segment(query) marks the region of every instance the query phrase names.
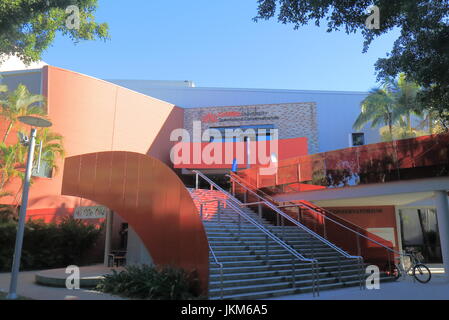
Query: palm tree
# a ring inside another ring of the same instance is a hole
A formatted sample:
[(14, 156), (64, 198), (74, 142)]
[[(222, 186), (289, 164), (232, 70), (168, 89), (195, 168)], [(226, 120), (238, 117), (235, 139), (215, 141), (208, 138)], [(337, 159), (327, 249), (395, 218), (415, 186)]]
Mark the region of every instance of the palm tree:
[[(57, 159), (65, 157), (65, 152), (63, 144), (63, 136), (57, 133), (52, 132), (50, 128), (38, 128), (36, 135), (36, 145), (34, 157), (34, 163), (33, 165), (36, 169), (39, 158), (39, 153), (41, 162), (50, 170), (57, 170)], [(17, 152), (17, 157), (22, 164), (26, 162), (26, 157), (28, 150), (27, 146), (19, 145)], [(19, 133), (26, 135), (24, 130), (19, 130)], [(41, 149), (40, 144), (43, 144)]]
[[(37, 131), (36, 141), (42, 145), (41, 161), (46, 165), (48, 169), (53, 170), (58, 170), (57, 163), (57, 159), (65, 157), (65, 152), (63, 144), (63, 138), (60, 134), (53, 132), (48, 128), (42, 128)], [(35, 159), (37, 159), (39, 151), (39, 148), (36, 148), (36, 154)]]
[(368, 96), (361, 102), (361, 112), (352, 127), (356, 130), (361, 130), (367, 123), (371, 123), (371, 129), (383, 124), (389, 126), (389, 132), (393, 135), (393, 125), (397, 119), (394, 117), (398, 115), (394, 112), (395, 106), (395, 94), (386, 82), (381, 88), (373, 88)]
[(8, 146), (4, 143), (0, 143), (0, 192), (3, 196), (8, 194), (7, 192), (3, 191), (3, 189), (7, 182), (16, 177), (23, 177), (23, 171), (18, 168), (18, 164), (21, 162), (19, 158), (22, 152), (18, 149), (20, 149), (20, 144), (17, 144)]
[[(53, 132), (48, 128), (38, 128), (36, 135), (36, 141), (39, 145), (35, 149), (33, 168), (36, 169), (39, 158), (39, 154), (40, 152), (40, 160), (42, 165), (51, 172), (54, 170), (58, 171), (57, 163), (57, 159), (65, 157), (65, 152), (63, 144), (63, 137), (59, 134)], [(23, 170), (26, 160), (26, 156), (28, 151), (28, 147), (18, 143), (15, 146), (15, 153), (17, 161), (17, 166), (20, 166)], [(21, 186), (17, 191), (14, 198), (18, 206), (20, 198), (19, 197), (23, 186), (23, 182)], [(42, 144), (42, 149), (41, 151), (40, 144)], [(31, 179), (31, 183), (33, 183), (33, 179)], [(24, 132), (20, 131), (21, 133), (25, 134)]]
[(20, 84), (15, 91), (8, 94), (4, 99), (0, 100), (1, 110), (0, 115), (4, 117), (9, 123), (3, 138), (2, 142), (5, 143), (11, 130), (18, 120), (20, 116), (34, 115), (38, 115), (45, 116), (45, 111), (42, 105), (45, 101), (45, 98), (41, 95), (35, 95), (31, 94), (25, 85)]
[(413, 135), (413, 130), (411, 120), (412, 115), (423, 117), (423, 112), (419, 110), (421, 109), (417, 98), (417, 94), (419, 93), (420, 89), (419, 85), (414, 82), (407, 80), (405, 74), (400, 74), (397, 82), (394, 82), (395, 99), (396, 103), (395, 110), (395, 118), (399, 119), (402, 125), (406, 124), (405, 125), (410, 135)]
[(371, 127), (374, 128), (382, 124), (386, 126), (380, 129), (382, 136), (387, 140), (393, 140), (395, 136), (402, 138), (413, 137), (422, 134), (412, 127), (412, 115), (422, 117), (421, 107), (417, 98), (420, 88), (416, 83), (407, 80), (405, 74), (400, 74), (398, 80), (388, 79), (382, 84), (382, 87), (372, 89), (369, 95), (361, 102), (361, 112), (353, 126), (354, 129), (359, 130), (367, 123), (371, 123)]

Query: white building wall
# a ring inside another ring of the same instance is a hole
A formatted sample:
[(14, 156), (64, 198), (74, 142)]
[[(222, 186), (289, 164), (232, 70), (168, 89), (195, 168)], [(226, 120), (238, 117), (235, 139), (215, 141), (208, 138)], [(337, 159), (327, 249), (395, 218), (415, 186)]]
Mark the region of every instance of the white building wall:
[[(263, 104), (294, 103), (305, 102), (316, 102), (317, 106), (318, 133), (319, 137), (318, 151), (322, 152), (349, 147), (349, 136), (353, 131), (352, 126), (360, 111), (360, 103), (368, 93), (364, 92), (311, 91), (291, 90), (253, 89), (211, 88), (191, 88), (155, 87), (145, 81), (112, 80), (114, 83), (156, 98), (175, 104), (180, 107), (189, 108), (220, 106), (233, 106)], [(368, 129), (363, 130), (366, 144), (380, 142), (379, 130)]]
[(150, 254), (147, 250), (145, 246), (140, 238), (134, 230), (129, 226), (128, 230), (128, 234), (127, 253), (126, 255), (127, 265), (143, 264), (152, 265), (153, 261)]

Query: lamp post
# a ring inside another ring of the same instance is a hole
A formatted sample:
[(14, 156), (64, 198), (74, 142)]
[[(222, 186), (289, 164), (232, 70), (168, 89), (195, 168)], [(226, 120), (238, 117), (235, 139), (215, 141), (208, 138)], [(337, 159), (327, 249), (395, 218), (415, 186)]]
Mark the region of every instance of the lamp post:
[(22, 200), (22, 204), (20, 209), (18, 227), (16, 236), (15, 249), (14, 253), (9, 292), (6, 299), (17, 299), (17, 293), (16, 293), (20, 264), (23, 240), (28, 199), (29, 188), (33, 165), (33, 161), (35, 145), (36, 131), (36, 127), (49, 127), (53, 124), (50, 121), (40, 118), (32, 116), (19, 117), (19, 121), (32, 127), (28, 144), (29, 149), (28, 154), (25, 176), (23, 184)]

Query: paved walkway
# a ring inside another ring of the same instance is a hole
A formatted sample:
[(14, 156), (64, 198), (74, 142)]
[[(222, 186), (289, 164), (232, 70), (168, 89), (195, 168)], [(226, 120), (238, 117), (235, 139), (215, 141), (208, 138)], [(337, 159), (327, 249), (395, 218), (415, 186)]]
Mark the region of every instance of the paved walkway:
[[(19, 277), (17, 294), (21, 296), (37, 300), (123, 300), (122, 298), (86, 289), (74, 290), (70, 290), (63, 288), (58, 288), (42, 286), (35, 283), (35, 275), (38, 271), (31, 271), (29, 272), (21, 272)], [(7, 292), (9, 288), (10, 278), (10, 273), (0, 273), (0, 291)], [(81, 276), (83, 276), (83, 268), (81, 268)], [(87, 269), (91, 271), (92, 266)]]
[[(320, 297), (313, 297), (312, 294), (304, 294), (279, 297), (267, 300), (449, 300), (449, 282), (446, 282), (442, 273), (432, 273), (432, 280), (427, 284), (421, 284), (413, 281), (411, 277), (396, 282), (388, 283), (380, 283), (380, 290), (360, 290), (358, 287), (324, 291), (320, 293)], [(122, 298), (89, 290), (82, 289), (73, 291), (63, 288), (46, 287), (35, 284), (35, 277), (36, 271), (29, 272), (21, 272), (19, 277), (18, 294), (25, 297), (38, 300), (123, 300)], [(0, 291), (7, 292), (9, 287), (10, 273), (0, 273)], [(87, 277), (97, 267), (88, 267), (89, 274), (86, 274)]]
[(379, 290), (362, 290), (358, 287), (324, 291), (320, 293), (320, 297), (313, 297), (312, 294), (304, 294), (280, 297), (267, 300), (449, 300), (449, 282), (446, 281), (441, 273), (434, 273), (430, 282), (426, 284), (422, 284), (418, 282), (413, 282), (412, 278), (408, 277), (404, 280), (399, 280), (395, 282), (381, 283)]

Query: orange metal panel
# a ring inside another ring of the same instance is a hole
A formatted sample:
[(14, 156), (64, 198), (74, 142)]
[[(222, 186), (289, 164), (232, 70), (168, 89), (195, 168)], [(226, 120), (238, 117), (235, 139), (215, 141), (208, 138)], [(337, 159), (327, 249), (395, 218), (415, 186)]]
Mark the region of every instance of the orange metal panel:
[(151, 255), (156, 265), (169, 265), (181, 267), (190, 272), (197, 272), (203, 293), (207, 293), (209, 270), (209, 253), (207, 237), (196, 207), (188, 191), (180, 180), (172, 170), (159, 160), (141, 154), (128, 152), (102, 152), (77, 156), (66, 159), (65, 163), (62, 190), (63, 195), (81, 196), (106, 206), (121, 216), (136, 231)]

